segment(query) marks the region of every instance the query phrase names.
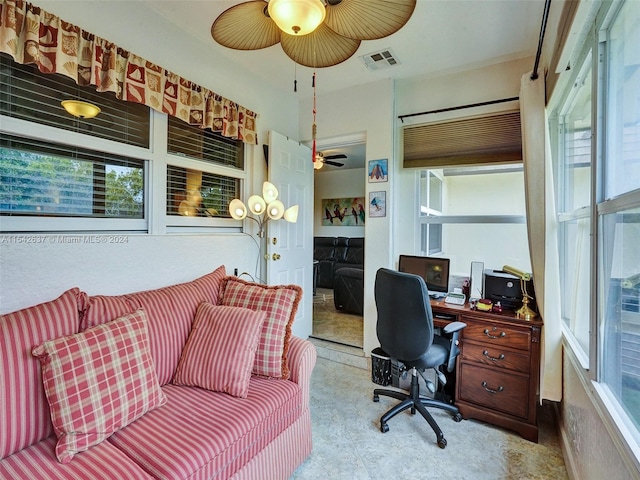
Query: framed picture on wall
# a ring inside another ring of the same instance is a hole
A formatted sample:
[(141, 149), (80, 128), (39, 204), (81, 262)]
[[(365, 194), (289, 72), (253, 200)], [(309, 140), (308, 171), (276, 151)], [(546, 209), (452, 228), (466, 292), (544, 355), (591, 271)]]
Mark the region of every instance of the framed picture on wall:
[(376, 192), (369, 192), (369, 216), (373, 218), (376, 217), (386, 217), (386, 191), (378, 191)]
[(372, 160), (368, 162), (368, 171), (369, 183), (386, 182), (388, 181), (388, 159), (381, 159), (379, 160)]
[(364, 226), (365, 222), (365, 210), (364, 205), (365, 201), (365, 197), (354, 197), (350, 198), (322, 199), (322, 226)]

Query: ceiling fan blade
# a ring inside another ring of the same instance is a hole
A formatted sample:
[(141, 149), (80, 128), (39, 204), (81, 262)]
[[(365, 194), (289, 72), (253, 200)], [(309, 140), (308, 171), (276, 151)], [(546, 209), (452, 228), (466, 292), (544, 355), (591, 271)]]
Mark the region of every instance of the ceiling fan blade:
[(344, 159), (348, 158), (347, 155), (343, 154), (336, 154), (332, 155), (325, 155), (324, 158), (325, 160)]
[(265, 48), (277, 44), (281, 38), (281, 32), (273, 20), (265, 14), (268, 3), (261, 0), (257, 0), (238, 4), (224, 11), (214, 22), (211, 28), (211, 35), (216, 42), (226, 47), (238, 50), (255, 50)]
[(281, 44), (283, 49), (288, 56), (298, 64), (313, 68), (315, 67), (320, 68), (332, 66), (340, 63), (351, 57), (356, 51), (360, 44), (360, 40), (356, 40), (344, 37), (338, 34), (333, 31), (323, 23), (314, 32), (300, 37), (283, 33), (281, 36)]
[(323, 162), (324, 163), (328, 165), (337, 166), (335, 167), (340, 167), (344, 166), (344, 163), (336, 162), (324, 159)]
[(416, 0), (343, 0), (335, 5), (329, 1), (326, 9), (327, 13), (324, 23), (333, 31), (345, 37), (361, 40), (372, 40), (386, 37), (394, 33), (404, 26), (412, 15), (416, 5)]

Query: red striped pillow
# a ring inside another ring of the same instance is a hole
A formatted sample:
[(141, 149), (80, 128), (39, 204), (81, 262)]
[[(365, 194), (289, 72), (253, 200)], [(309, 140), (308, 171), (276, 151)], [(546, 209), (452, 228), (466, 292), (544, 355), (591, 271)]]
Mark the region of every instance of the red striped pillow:
[(171, 381), (190, 330), (196, 310), (199, 304), (204, 301), (214, 304), (218, 303), (219, 290), (226, 273), (225, 266), (220, 266), (214, 271), (189, 282), (165, 287), (117, 296), (93, 296), (89, 298), (88, 305), (83, 314), (81, 330), (107, 322), (141, 308), (145, 310), (148, 321), (149, 342), (159, 382), (163, 385)]
[(41, 375), (39, 362), (29, 354), (33, 346), (54, 338), (78, 332), (80, 306), (84, 295), (77, 287), (67, 291), (54, 300), (0, 316), (0, 459), (8, 456), (51, 435), (53, 430)]
[(291, 334), (291, 326), (295, 318), (298, 305), (302, 297), (302, 288), (296, 285), (286, 285), (270, 286), (248, 282), (234, 277), (227, 277), (221, 289), (222, 305), (241, 307), (259, 311), (264, 311), (267, 315), (260, 337), (253, 369), (254, 374), (267, 377), (288, 379), (290, 374), (287, 362), (287, 356)]
[(194, 386), (214, 391), (225, 392), (235, 397), (247, 398), (249, 383), (261, 329), (266, 317), (265, 312), (256, 312), (245, 308), (217, 306), (204, 302), (198, 307), (191, 331), (182, 353), (173, 381), (177, 385)]
[(133, 313), (80, 333), (51, 340), (33, 348), (32, 354), (40, 360), (45, 391), (50, 406), (52, 423), (57, 437), (56, 456), (61, 463), (69, 463), (75, 455), (99, 443), (149, 411), (166, 403), (166, 398), (159, 386), (148, 344), (147, 322), (144, 310), (139, 310)]

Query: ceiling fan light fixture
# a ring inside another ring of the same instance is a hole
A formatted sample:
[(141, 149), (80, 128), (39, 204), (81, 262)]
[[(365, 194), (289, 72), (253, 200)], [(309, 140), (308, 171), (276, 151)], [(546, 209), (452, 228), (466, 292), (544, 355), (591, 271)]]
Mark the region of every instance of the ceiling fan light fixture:
[(270, 0), (268, 6), (268, 12), (270, 17), (282, 31), (288, 34), (298, 36), (306, 35), (312, 32), (324, 21), (326, 14), (325, 6), (321, 0)]

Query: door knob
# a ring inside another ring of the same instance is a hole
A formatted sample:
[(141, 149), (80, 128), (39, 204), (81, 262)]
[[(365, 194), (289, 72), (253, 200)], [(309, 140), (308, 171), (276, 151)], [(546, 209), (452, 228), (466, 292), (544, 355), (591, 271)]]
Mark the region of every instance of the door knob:
[(277, 253), (273, 253), (272, 257), (274, 261), (276, 261), (280, 259), (281, 257), (281, 255)]

